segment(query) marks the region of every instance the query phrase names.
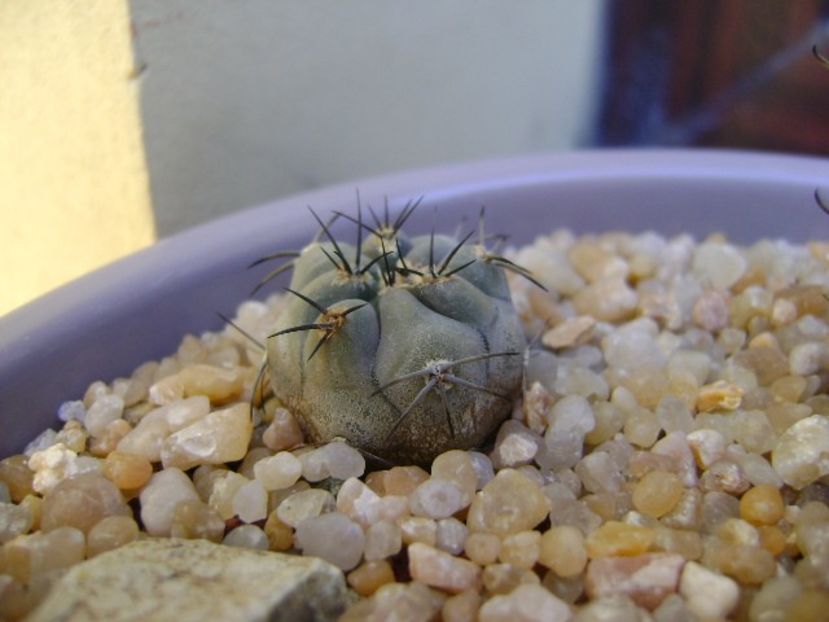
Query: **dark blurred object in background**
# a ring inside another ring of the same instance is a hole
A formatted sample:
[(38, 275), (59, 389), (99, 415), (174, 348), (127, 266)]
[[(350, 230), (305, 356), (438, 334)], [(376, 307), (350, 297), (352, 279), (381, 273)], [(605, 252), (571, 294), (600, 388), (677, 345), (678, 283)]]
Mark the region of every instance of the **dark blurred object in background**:
[(609, 29), (607, 86), (599, 122), (598, 144), (604, 146), (629, 145), (690, 145), (757, 149), (829, 155), (829, 71), (812, 54), (813, 46), (829, 55), (829, 2), (818, 0), (684, 0), (678, 3), (661, 0), (627, 0), (609, 3)]

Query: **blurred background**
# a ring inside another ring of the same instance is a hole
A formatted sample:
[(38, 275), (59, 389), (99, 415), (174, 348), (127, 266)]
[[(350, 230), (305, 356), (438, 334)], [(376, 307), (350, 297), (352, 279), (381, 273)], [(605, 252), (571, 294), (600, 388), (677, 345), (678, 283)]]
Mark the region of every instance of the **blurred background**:
[(610, 147), (720, 147), (829, 156), (829, 70), (811, 53), (814, 45), (829, 55), (829, 1), (815, 0), (523, 0), (519, 4), (492, 0), (440, 2), (283, 0), (10, 0), (0, 3), (0, 251), (5, 281), (0, 290), (0, 315), (73, 278), (171, 234), (230, 212), (321, 186), (403, 169), (537, 152)]

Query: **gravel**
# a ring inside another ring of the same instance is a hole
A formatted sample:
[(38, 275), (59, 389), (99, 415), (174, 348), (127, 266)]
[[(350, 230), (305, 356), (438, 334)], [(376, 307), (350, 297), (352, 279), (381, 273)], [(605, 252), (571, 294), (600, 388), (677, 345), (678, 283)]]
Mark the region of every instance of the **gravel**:
[[(359, 597), (342, 619), (383, 619), (393, 612), (401, 619), (561, 620), (737, 618), (753, 622), (829, 608), (829, 330), (829, 243), (799, 245), (767, 240), (741, 247), (716, 234), (698, 244), (688, 236), (612, 233), (579, 237), (560, 230), (508, 255), (549, 287), (547, 293), (518, 278), (510, 283), (529, 341), (524, 394), (489, 446), (472, 451), (453, 450), (438, 457), (428, 470), (410, 465), (372, 471), (361, 454), (341, 440), (308, 448), (290, 411), (267, 396), (251, 422), (249, 406), (263, 354), (233, 328), (184, 338), (174, 355), (141, 365), (129, 378), (93, 381), (83, 396), (69, 396), (56, 414), (60, 429), (43, 431), (21, 454), (0, 460), (0, 619), (16, 619), (33, 609), (67, 568), (149, 535), (207, 539), (233, 546), (320, 556), (347, 572), (348, 583)], [(282, 295), (261, 302), (248, 301), (239, 306), (234, 322), (262, 342), (282, 310)]]

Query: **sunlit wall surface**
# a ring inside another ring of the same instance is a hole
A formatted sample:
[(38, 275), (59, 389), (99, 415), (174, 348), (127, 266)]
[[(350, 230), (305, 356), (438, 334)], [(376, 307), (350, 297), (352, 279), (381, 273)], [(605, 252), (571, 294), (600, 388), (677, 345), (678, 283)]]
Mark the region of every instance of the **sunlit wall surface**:
[(0, 287), (0, 315), (57, 285), (154, 241), (154, 223), (145, 164), (135, 67), (127, 6), (118, 0), (0, 1), (0, 269), (3, 275)]

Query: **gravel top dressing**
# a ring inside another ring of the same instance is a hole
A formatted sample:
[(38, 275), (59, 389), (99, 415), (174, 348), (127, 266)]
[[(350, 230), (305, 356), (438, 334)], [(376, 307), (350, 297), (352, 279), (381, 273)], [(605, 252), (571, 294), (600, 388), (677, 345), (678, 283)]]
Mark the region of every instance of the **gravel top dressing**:
[[(129, 378), (95, 380), (83, 396), (70, 396), (59, 410), (60, 429), (43, 431), (21, 454), (0, 460), (0, 619), (89, 620), (103, 590), (90, 586), (89, 604), (55, 614), (57, 592), (91, 580), (75, 571), (123, 552), (144, 561), (155, 538), (177, 538), (166, 552), (180, 558), (188, 540), (200, 539), (235, 547), (318, 557), (343, 571), (350, 593), (336, 587), (339, 572), (325, 574), (326, 590), (340, 599), (316, 619), (340, 615), (342, 620), (623, 621), (749, 620), (755, 622), (825, 620), (829, 606), (829, 504), (829, 243), (794, 244), (764, 240), (743, 248), (715, 235), (699, 243), (688, 236), (616, 233), (579, 237), (561, 229), (507, 256), (528, 270), (548, 291), (511, 272), (508, 283), (527, 338), (522, 395), (487, 446), (445, 451), (425, 466), (380, 467), (343, 441), (306, 445), (297, 417), (257, 381), (264, 354), (260, 348), (291, 301), (289, 293), (243, 303), (223, 332), (184, 337), (175, 354), (139, 366)], [(111, 619), (141, 619), (127, 607), (108, 611)], [(144, 620), (161, 610), (142, 598)], [(260, 609), (244, 619), (267, 619)], [(303, 565), (303, 582), (315, 584)]]

